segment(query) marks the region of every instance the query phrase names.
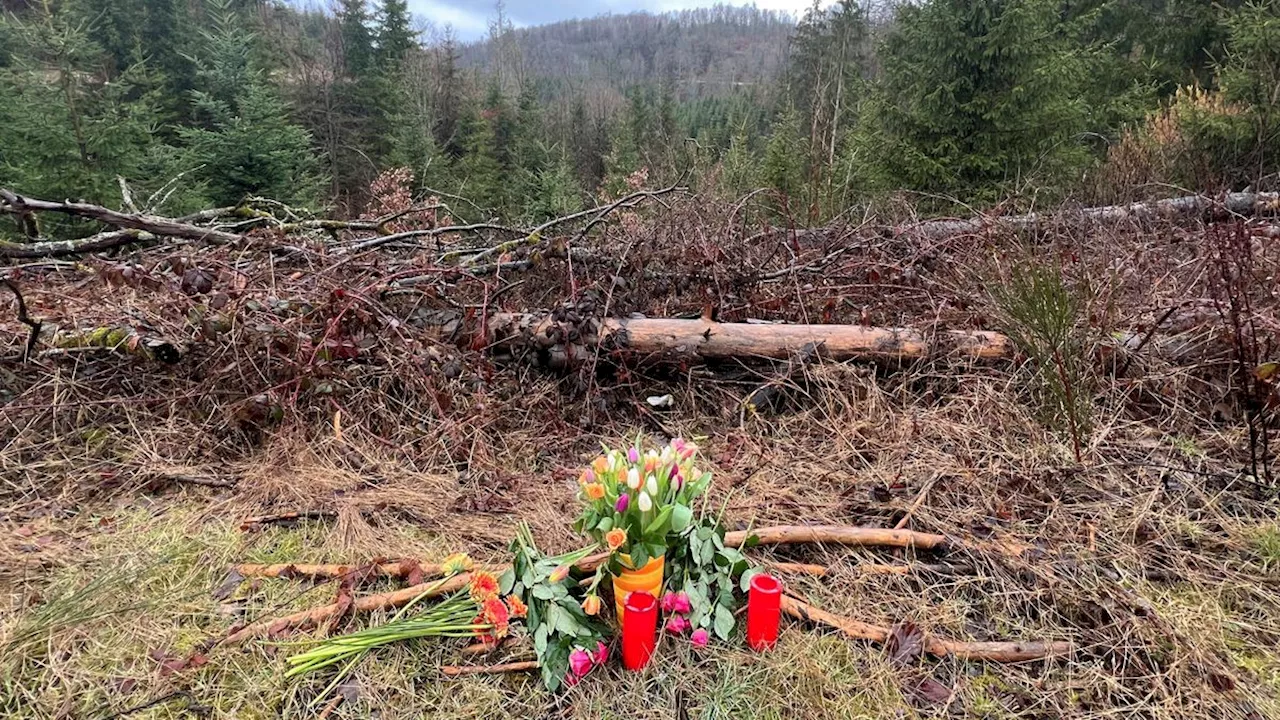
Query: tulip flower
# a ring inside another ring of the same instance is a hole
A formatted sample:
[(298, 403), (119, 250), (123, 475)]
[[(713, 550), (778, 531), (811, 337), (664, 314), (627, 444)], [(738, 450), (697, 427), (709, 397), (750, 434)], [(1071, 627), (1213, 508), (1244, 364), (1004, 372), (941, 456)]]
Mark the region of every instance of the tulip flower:
[(649, 512), (653, 507), (653, 502), (650, 496), (647, 492), (641, 492), (638, 499), (638, 505), (641, 512)]
[(610, 468), (609, 461), (605, 456), (600, 456), (595, 459), (592, 464), (592, 468), (597, 475), (604, 475)]
[(620, 514), (625, 512), (629, 506), (630, 498), (629, 494), (621, 494), (615, 505), (615, 511)]
[(593, 659), (596, 665), (603, 665), (607, 662), (609, 655), (609, 647), (602, 641), (598, 641), (596, 651), (594, 654)]
[(666, 464), (671, 463), (675, 458), (675, 450), (669, 446), (663, 448), (660, 457), (661, 463)]
[(592, 656), (584, 649), (576, 646), (569, 656), (570, 673), (576, 678), (580, 678), (589, 672), (593, 664)]
[(627, 474), (627, 486), (632, 490), (637, 490), (640, 486), (640, 472), (635, 468), (631, 468)]
[(647, 478), (645, 487), (648, 494), (652, 496), (657, 496), (659, 491), (657, 480), (654, 475), (650, 474)]
[(678, 467), (673, 469), (672, 484), (678, 493), (683, 488), (685, 481), (683, 474), (680, 472)]
[(640, 457), (640, 453), (638, 449), (634, 447), (629, 448), (627, 456), (630, 463), (634, 464), (638, 462)]
[(604, 498), (606, 492), (604, 486), (599, 483), (591, 483), (584, 486), (584, 490), (587, 497), (592, 500), (598, 500)]
[(580, 475), (579, 481), (581, 485), (585, 485), (593, 483), (596, 481), (596, 474), (592, 469), (588, 468)]
[(590, 616), (594, 616), (598, 614), (601, 606), (601, 600), (599, 596), (595, 594), (590, 594), (581, 603), (584, 613)]
[(559, 583), (564, 581), (568, 576), (571, 568), (567, 565), (562, 565), (555, 568), (551, 573), (548, 580), (552, 583)]
[(690, 628), (690, 623), (683, 615), (674, 615), (667, 620), (666, 627), (667, 632), (676, 635), (682, 634)]
[(693, 645), (698, 648), (702, 648), (706, 647), (709, 641), (709, 632), (704, 628), (697, 628), (691, 635), (690, 640)]
[(676, 452), (682, 460), (687, 460), (695, 454), (697, 450), (696, 446), (690, 444), (686, 444)]

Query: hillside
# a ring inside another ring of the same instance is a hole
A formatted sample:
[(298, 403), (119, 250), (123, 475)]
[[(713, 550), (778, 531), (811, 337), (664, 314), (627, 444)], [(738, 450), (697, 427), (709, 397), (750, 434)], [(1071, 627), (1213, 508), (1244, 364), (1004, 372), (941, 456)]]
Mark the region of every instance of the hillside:
[[(659, 14), (635, 13), (602, 16), (518, 29), (511, 32), (523, 72), (535, 79), (624, 88), (635, 84), (675, 80), (683, 95), (695, 97), (719, 94), (750, 84), (766, 82), (775, 76), (784, 61), (788, 40), (797, 22), (788, 14), (748, 7), (717, 7)], [(461, 50), (461, 63), (470, 68), (489, 68), (501, 53), (498, 42), (487, 40), (466, 45)]]

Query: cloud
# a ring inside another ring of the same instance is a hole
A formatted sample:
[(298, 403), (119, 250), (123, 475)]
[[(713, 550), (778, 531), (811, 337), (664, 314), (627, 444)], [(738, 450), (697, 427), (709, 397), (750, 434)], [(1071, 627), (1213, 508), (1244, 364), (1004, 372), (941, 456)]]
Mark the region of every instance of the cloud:
[(433, 0), (410, 0), (409, 4), (411, 12), (438, 27), (451, 26), (461, 39), (468, 40), (477, 39), (487, 32), (489, 19), (492, 9), (488, 12), (478, 8), (470, 7), (479, 4), (463, 0), (454, 2)]
[[(537, 25), (577, 18), (587, 18), (605, 14), (620, 14), (641, 11), (656, 13), (712, 6), (717, 0), (597, 0), (593, 2), (581, 2), (573, 0), (505, 0), (505, 12), (515, 26)], [(495, 15), (496, 0), (410, 0), (410, 5), (415, 13), (440, 27), (451, 25), (462, 40), (477, 40), (487, 32), (489, 19)], [(784, 11), (799, 15), (812, 4), (812, 0), (755, 0), (754, 4), (761, 9)], [(753, 3), (728, 1), (723, 4), (744, 5)], [(823, 5), (830, 5), (833, 0), (824, 0)]]

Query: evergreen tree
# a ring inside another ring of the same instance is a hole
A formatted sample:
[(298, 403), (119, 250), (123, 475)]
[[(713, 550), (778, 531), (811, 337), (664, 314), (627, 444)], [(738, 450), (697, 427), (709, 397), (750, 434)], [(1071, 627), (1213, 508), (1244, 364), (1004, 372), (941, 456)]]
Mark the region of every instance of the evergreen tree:
[(401, 64), (410, 51), (417, 46), (416, 35), (410, 27), (411, 20), (407, 0), (383, 0), (378, 15), (377, 54), (380, 65), (394, 73), (399, 73)]
[(882, 189), (904, 188), (971, 199), (992, 200), (1030, 178), (1049, 185), (1088, 160), (1088, 154), (1080, 139), (1087, 114), (1080, 100), (1080, 63), (1055, 28), (1056, 8), (1052, 0), (933, 0), (922, 5), (902, 5), (895, 28), (882, 49), (883, 77), (864, 117), (866, 128), (859, 133), (853, 150), (872, 160), (871, 186)]
[(779, 116), (773, 125), (767, 144), (761, 175), (767, 186), (775, 190), (782, 197), (782, 202), (777, 206), (780, 211), (791, 206), (792, 201), (800, 198), (803, 183), (804, 163), (804, 143), (801, 133), (799, 114), (792, 108), (787, 108)]
[(344, 67), (348, 75), (357, 78), (363, 78), (373, 68), (375, 57), (371, 19), (366, 0), (341, 0), (338, 13)]
[(204, 32), (197, 61), (199, 89), (193, 93), (193, 101), (201, 127), (185, 128), (179, 133), (187, 145), (184, 156), (189, 169), (204, 183), (213, 202), (232, 205), (251, 195), (267, 196), (289, 204), (317, 204), (320, 181), (308, 133), (288, 120), (287, 107), (251, 60), (253, 35), (245, 31), (231, 7), (230, 0), (210, 0), (212, 30)]

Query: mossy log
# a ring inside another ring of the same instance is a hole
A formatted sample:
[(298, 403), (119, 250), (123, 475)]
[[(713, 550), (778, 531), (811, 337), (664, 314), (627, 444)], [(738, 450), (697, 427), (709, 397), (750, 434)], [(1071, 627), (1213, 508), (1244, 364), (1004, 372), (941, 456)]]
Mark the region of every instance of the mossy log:
[(50, 343), (53, 347), (61, 350), (76, 349), (97, 349), (115, 352), (169, 364), (177, 363), (181, 358), (181, 351), (175, 343), (162, 339), (142, 335), (130, 328), (105, 326), (83, 330), (65, 330), (57, 332)]

